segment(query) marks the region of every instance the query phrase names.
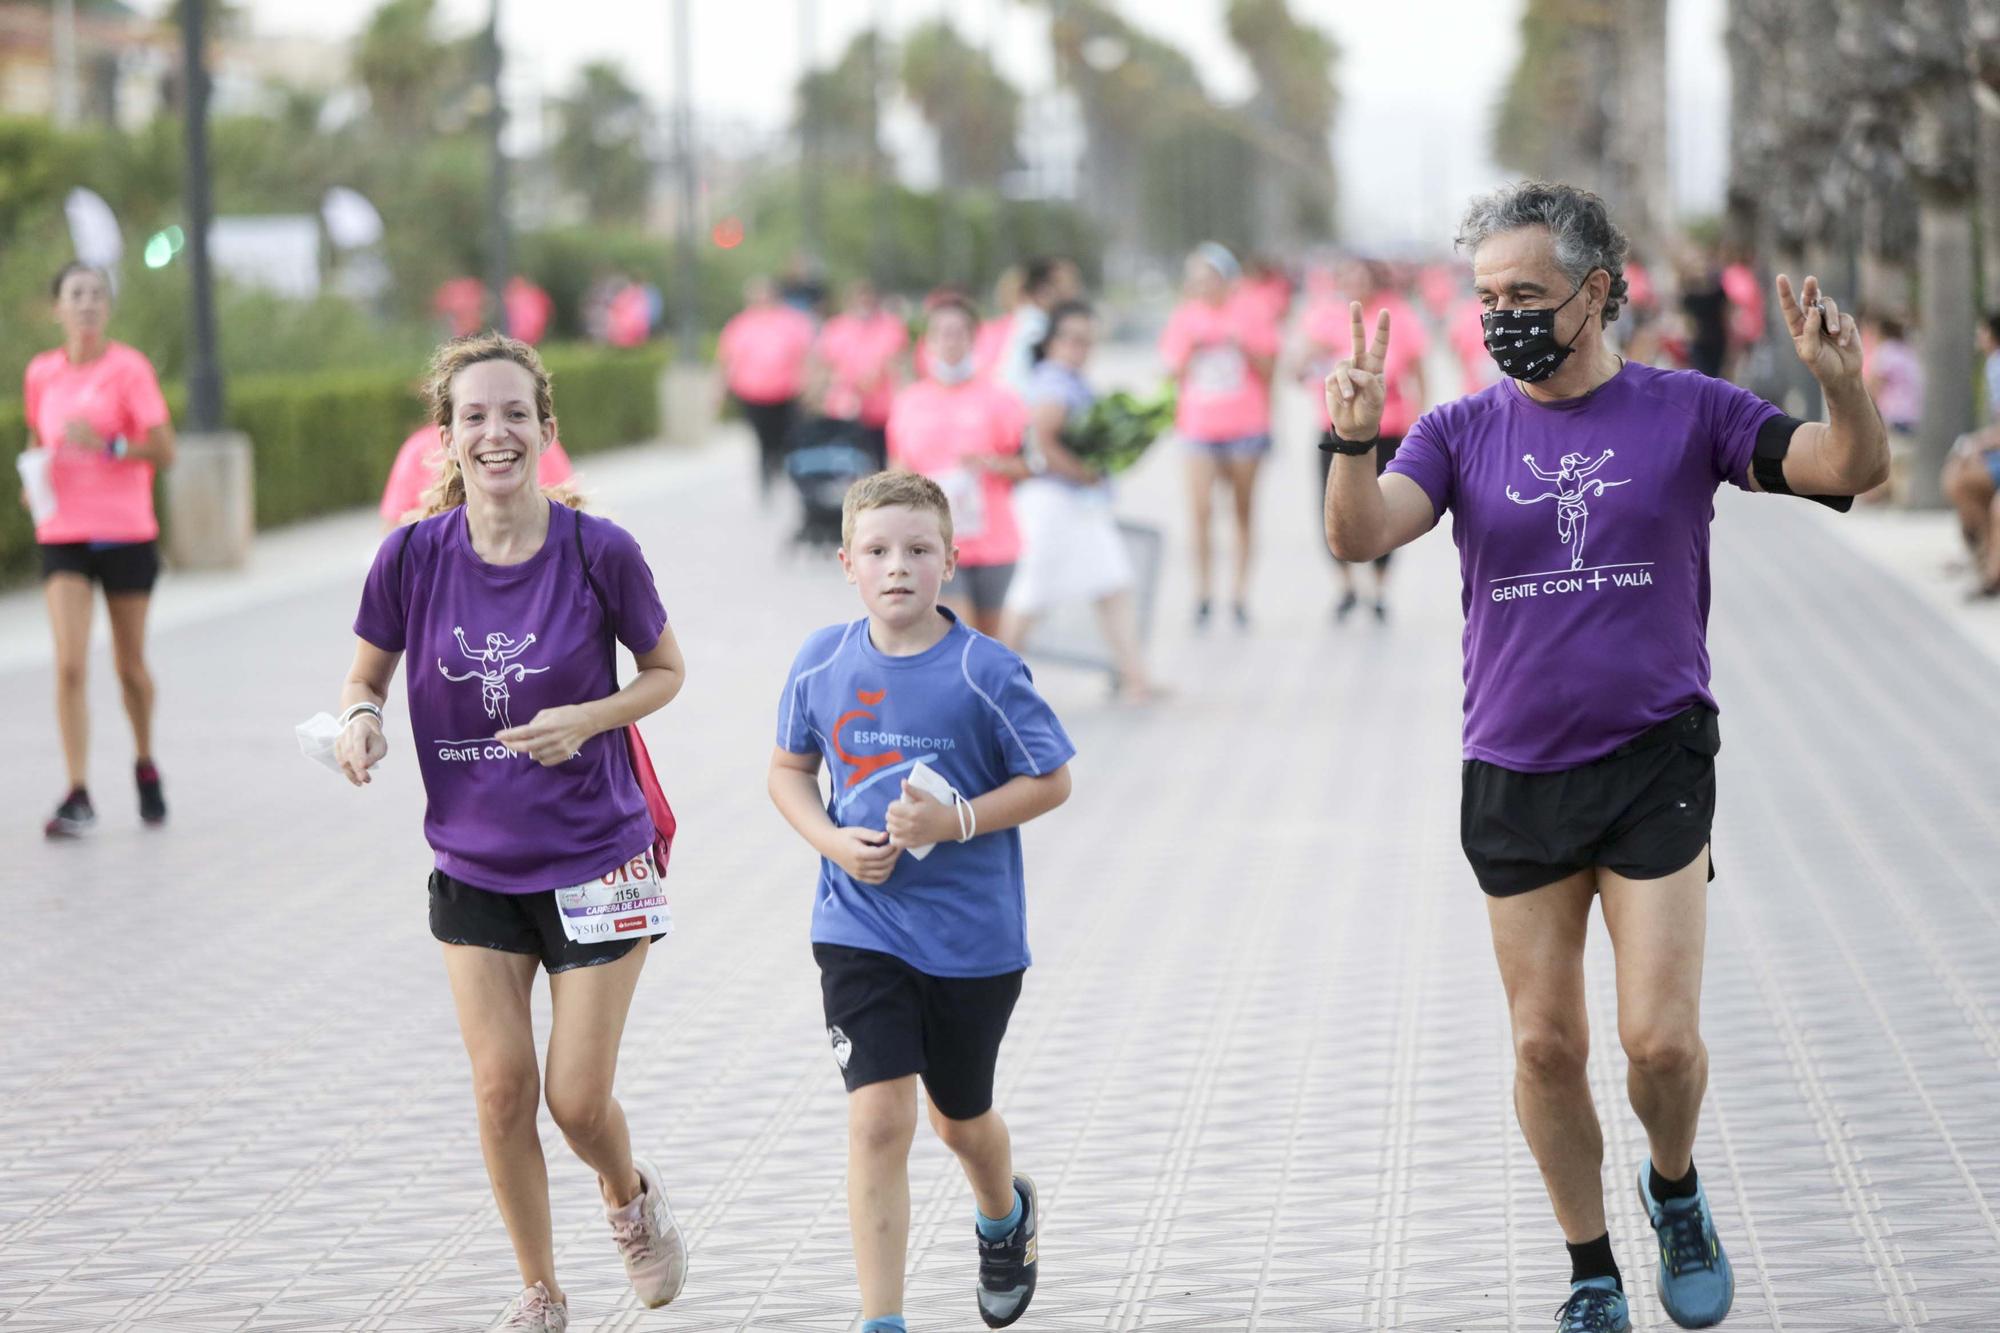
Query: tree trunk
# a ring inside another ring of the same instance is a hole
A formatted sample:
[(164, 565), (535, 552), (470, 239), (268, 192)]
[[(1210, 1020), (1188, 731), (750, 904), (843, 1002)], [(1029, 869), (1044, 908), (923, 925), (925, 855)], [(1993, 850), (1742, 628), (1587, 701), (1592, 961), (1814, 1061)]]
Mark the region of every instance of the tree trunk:
[(1609, 155), (1620, 223), (1650, 262), (1656, 262), (1672, 222), (1671, 182), (1667, 170), (1667, 0), (1624, 0), (1616, 9), (1617, 86), (1612, 93), (1615, 116), (1609, 135)]
[(1934, 193), (1920, 198), (1921, 337), (1926, 377), (1918, 456), (1912, 472), (1909, 502), (1913, 507), (1936, 508), (1943, 503), (1938, 479), (1954, 439), (1973, 427), (1974, 343), (1974, 242), (1970, 198)]
[(1981, 85), (1975, 85), (1975, 97), (1978, 107), (1978, 152), (1976, 164), (1978, 196), (1983, 314), (2000, 310), (2000, 91)]

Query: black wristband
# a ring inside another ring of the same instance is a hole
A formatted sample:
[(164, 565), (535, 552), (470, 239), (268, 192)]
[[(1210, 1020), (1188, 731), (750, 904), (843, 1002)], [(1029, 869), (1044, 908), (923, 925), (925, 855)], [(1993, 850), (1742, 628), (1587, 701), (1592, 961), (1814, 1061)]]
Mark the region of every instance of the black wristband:
[(1349, 456), (1364, 456), (1373, 452), (1379, 441), (1379, 435), (1366, 441), (1347, 441), (1338, 436), (1329, 428), (1324, 434), (1318, 446), (1322, 451)]

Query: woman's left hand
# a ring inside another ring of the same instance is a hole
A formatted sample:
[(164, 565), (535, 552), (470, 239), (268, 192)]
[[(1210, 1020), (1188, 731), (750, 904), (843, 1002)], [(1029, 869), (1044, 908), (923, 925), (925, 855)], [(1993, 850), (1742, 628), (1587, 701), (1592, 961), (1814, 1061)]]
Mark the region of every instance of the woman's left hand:
[(582, 745), (598, 732), (586, 710), (579, 704), (542, 709), (529, 723), (495, 732), (495, 739), (516, 754), (525, 754), (544, 766), (554, 766), (579, 756)]

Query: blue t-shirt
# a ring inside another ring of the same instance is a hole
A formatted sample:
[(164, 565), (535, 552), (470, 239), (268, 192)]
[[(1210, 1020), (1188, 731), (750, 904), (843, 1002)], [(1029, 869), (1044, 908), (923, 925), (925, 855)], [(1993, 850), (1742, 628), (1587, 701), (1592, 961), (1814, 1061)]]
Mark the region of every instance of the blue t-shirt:
[[(1017, 654), (944, 613), (953, 625), (938, 643), (919, 655), (887, 656), (871, 644), (866, 618), (814, 632), (796, 657), (780, 700), (777, 745), (791, 754), (821, 754), (832, 777), (828, 813), (839, 826), (883, 830), (886, 811), (914, 764), (923, 760), (968, 800), (998, 788), (1015, 776), (1050, 774), (1073, 758), (1074, 747)], [(839, 867), (822, 858), (811, 930), (812, 941), (886, 952), (935, 977), (983, 977), (1018, 971), (1030, 965), (1025, 923), (1025, 886), (1020, 832), (1012, 829), (937, 845), (923, 861), (905, 854), (882, 885), (858, 884)]]

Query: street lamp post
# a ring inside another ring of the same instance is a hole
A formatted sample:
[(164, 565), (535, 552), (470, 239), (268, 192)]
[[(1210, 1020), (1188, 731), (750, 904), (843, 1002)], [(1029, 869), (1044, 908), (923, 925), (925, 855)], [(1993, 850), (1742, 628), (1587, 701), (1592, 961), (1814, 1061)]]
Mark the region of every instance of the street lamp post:
[(689, 0), (674, 0), (675, 77), (676, 89), (674, 113), (680, 199), (678, 237), (677, 359), (685, 366), (699, 362), (698, 347), (699, 272), (695, 233), (698, 194), (691, 92), (691, 33)]
[(216, 348), (212, 279), (208, 246), (212, 211), (208, 151), (208, 78), (206, 69), (204, 23), (206, 0), (182, 0), (183, 66), (185, 125), (187, 240), (191, 282), (192, 344), (188, 376), (188, 424), (196, 433), (220, 430), (223, 413), (223, 384)]
[[(812, 104), (802, 101), (800, 109), (801, 157), (801, 249), (816, 262), (822, 253), (822, 223), (823, 177), (819, 119)], [(800, 88), (809, 88), (815, 71), (817, 42), (816, 23), (817, 0), (799, 0)]]
[(492, 318), (491, 327), (504, 332), (507, 327), (505, 292), (511, 274), (510, 237), (507, 215), (508, 171), (503, 139), (505, 114), (502, 90), (501, 0), (492, 0), (485, 44), (487, 91), (490, 103), (488, 119), (489, 141), (488, 217), (489, 233), (487, 286)]

